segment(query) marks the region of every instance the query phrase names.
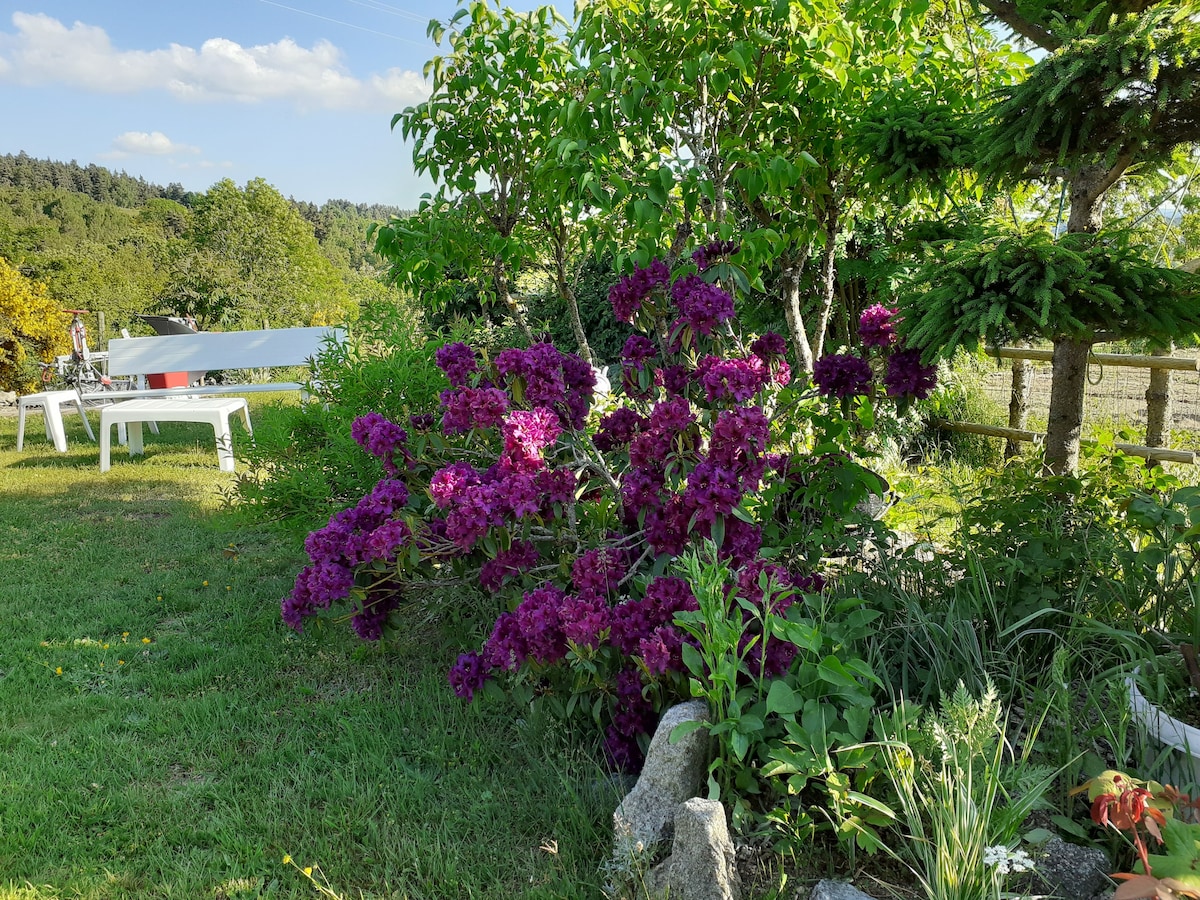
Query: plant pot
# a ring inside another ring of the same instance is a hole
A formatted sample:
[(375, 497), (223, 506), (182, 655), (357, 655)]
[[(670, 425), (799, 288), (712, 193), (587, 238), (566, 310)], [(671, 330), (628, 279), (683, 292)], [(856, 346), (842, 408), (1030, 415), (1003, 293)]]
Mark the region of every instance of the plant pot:
[(1129, 692), (1131, 716), (1134, 723), (1145, 732), (1155, 750), (1160, 750), (1155, 757), (1147, 757), (1139, 772), (1143, 777), (1168, 784), (1192, 796), (1200, 796), (1200, 729), (1189, 725), (1169, 715), (1146, 698), (1137, 686), (1137, 670), (1126, 681)]

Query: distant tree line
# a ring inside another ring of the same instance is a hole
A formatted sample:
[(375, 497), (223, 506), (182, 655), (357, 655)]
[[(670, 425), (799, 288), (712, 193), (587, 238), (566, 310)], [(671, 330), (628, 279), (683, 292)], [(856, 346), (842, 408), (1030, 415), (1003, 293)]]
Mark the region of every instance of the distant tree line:
[(322, 205), (286, 198), (261, 178), (240, 186), (226, 178), (204, 192), (185, 191), (179, 184), (162, 186), (96, 166), (34, 159), (23, 153), (0, 157), (0, 258), (32, 285), (43, 285), (49, 301), (61, 309), (77, 308), (104, 314), (109, 330), (125, 327), (136, 333), (147, 330), (137, 315), (149, 313), (192, 314), (204, 328), (233, 329), (334, 323), (353, 319), (363, 304), (373, 302), (400, 303), (400, 293), (379, 280), (384, 266), (365, 238), (370, 223), (405, 214), (396, 207), (332, 200)]

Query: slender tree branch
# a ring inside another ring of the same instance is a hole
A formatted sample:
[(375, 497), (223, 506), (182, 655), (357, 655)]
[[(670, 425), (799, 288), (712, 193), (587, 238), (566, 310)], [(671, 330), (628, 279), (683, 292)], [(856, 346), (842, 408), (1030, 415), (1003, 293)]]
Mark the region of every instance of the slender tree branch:
[(1019, 35), (1045, 50), (1052, 51), (1059, 49), (1063, 42), (1055, 35), (1043, 26), (1026, 18), (1018, 11), (1016, 3), (1011, 0), (979, 0), (980, 5)]

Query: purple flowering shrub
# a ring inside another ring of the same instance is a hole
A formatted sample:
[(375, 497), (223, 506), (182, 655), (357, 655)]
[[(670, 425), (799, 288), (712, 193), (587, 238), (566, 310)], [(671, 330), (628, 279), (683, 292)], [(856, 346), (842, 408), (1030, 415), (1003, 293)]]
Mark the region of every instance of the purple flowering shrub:
[[(761, 691), (796, 668), (798, 653), (831, 652), (810, 633), (762, 623), (803, 618), (803, 604), (790, 599), (823, 590), (824, 580), (808, 566), (804, 537), (784, 535), (790, 491), (807, 489), (793, 474), (804, 463), (795, 428), (773, 420), (770, 410), (796, 404), (783, 338), (769, 332), (746, 344), (736, 330), (733, 298), (713, 278), (715, 260), (737, 248), (713, 244), (678, 274), (658, 260), (622, 279), (609, 293), (615, 316), (642, 329), (623, 346), (619, 394), (596, 397), (596, 372), (582, 360), (547, 343), (503, 350), (490, 360), (461, 342), (442, 347), (435, 356), (450, 385), (441, 395), (441, 421), (415, 420), (400, 425), (373, 414), (354, 422), (354, 440), (383, 462), (387, 477), (354, 507), (336, 515), (305, 542), (310, 561), (281, 605), (285, 622), (299, 631), (308, 617), (331, 611), (348, 616), (360, 636), (377, 640), (408, 598), (457, 578), (506, 599), (481, 648), (460, 655), (449, 671), (450, 686), (464, 700), (502, 683), (509, 692), (557, 703), (566, 714), (588, 709), (599, 722), (612, 764), (634, 771), (662, 708), (690, 695), (705, 634), (683, 626), (699, 608), (692, 585), (673, 568), (674, 559), (709, 544), (716, 562), (729, 572), (738, 659), (749, 660), (739, 678)], [(787, 596), (759, 584), (766, 574)]]
[(876, 369), (882, 369), (882, 384), (887, 397), (904, 404), (916, 399), (926, 399), (936, 385), (936, 366), (922, 365), (920, 349), (906, 347), (897, 335), (898, 310), (875, 304), (864, 311), (859, 319), (858, 335), (865, 357), (853, 353), (827, 354), (815, 363), (813, 381), (822, 395), (840, 400), (871, 395), (875, 391)]

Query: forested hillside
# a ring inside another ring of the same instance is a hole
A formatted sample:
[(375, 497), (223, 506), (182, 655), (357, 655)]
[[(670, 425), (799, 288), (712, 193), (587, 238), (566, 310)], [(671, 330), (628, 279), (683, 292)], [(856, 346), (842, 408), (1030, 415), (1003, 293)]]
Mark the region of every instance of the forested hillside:
[(377, 278), (382, 265), (366, 242), (368, 224), (403, 212), (393, 207), (331, 200), (321, 205), (285, 197), (260, 178), (239, 187), (227, 179), (201, 194), (174, 183), (165, 187), (97, 166), (36, 159), (24, 154), (0, 156), (0, 254), (26, 278), (46, 284), (51, 299), (63, 307), (103, 312), (109, 327), (143, 330), (136, 313), (191, 313), (206, 329), (319, 324), (352, 318), (362, 302), (390, 294)]

